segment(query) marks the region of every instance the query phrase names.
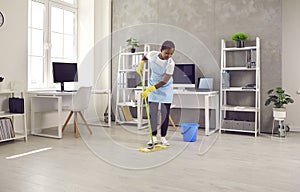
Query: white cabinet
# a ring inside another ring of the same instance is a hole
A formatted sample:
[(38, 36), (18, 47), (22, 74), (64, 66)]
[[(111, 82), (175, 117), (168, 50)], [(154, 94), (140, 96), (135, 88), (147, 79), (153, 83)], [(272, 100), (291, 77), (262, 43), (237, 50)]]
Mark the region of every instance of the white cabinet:
[(220, 91), (220, 131), (228, 131), (252, 133), (256, 136), (260, 133), (260, 41), (259, 37), (256, 37), (255, 41), (249, 41), (249, 46), (241, 48), (231, 47), (226, 44), (230, 44), (224, 40), (221, 41), (221, 58)]
[(17, 139), (23, 139), (27, 142), (27, 132), (26, 121), (26, 117), (25, 102), (24, 105), (24, 113), (10, 113), (9, 110), (9, 98), (18, 97), (25, 99), (24, 98), (24, 93), (21, 91), (0, 91), (1, 108), (0, 109), (0, 117), (1, 119), (5, 119), (9, 118), (11, 120), (12, 124), (12, 128), (9, 127), (11, 124), (2, 120), (0, 128), (0, 142), (12, 140)]
[[(119, 56), (117, 76), (117, 89), (116, 104), (115, 117), (116, 123), (123, 124), (130, 124), (137, 125), (139, 129), (143, 128), (143, 125), (147, 124), (147, 121), (142, 119), (143, 113), (143, 102), (140, 97), (141, 89), (141, 81), (139, 76), (136, 71), (138, 67), (140, 62), (145, 54), (150, 51), (150, 45), (143, 45), (142, 50), (134, 53), (131, 53), (129, 49), (126, 47), (121, 46), (119, 52)], [(149, 75), (148, 63), (146, 63), (144, 67), (143, 78), (144, 76), (145, 87), (147, 87), (150, 74)], [(133, 118), (130, 109), (136, 109), (136, 118)]]

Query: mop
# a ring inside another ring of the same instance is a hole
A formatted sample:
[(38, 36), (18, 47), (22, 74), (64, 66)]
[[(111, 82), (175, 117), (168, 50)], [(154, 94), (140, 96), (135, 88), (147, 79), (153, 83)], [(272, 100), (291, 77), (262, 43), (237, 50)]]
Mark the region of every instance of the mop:
[[(146, 112), (148, 123), (150, 133), (150, 137), (152, 142), (152, 145), (147, 147), (141, 147), (140, 146), (139, 151), (145, 153), (151, 152), (158, 151), (170, 148), (170, 146), (167, 146), (159, 144), (154, 144), (154, 142), (153, 138), (151, 125), (150, 118), (149, 110), (148, 105), (147, 98), (144, 99), (146, 108)], [(144, 90), (144, 79), (140, 73), (140, 76), (142, 84), (142, 93)]]

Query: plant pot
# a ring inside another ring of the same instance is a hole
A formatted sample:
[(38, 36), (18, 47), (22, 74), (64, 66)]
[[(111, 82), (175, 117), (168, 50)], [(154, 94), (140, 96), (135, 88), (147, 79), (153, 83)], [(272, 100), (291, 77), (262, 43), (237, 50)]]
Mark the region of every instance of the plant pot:
[(286, 109), (284, 108), (273, 108), (273, 116), (275, 120), (275, 118), (280, 119), (285, 119), (286, 117)]
[(244, 46), (244, 41), (236, 41), (236, 47), (239, 48), (243, 48)]
[(136, 49), (135, 48), (131, 48), (131, 53), (135, 53)]

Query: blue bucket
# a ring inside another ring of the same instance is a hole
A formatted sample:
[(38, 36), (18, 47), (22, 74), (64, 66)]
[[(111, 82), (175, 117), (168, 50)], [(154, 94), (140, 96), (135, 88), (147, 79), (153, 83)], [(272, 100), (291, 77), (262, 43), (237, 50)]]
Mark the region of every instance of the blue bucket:
[(186, 142), (195, 142), (197, 139), (198, 130), (199, 124), (193, 123), (183, 123), (182, 125), (181, 123), (182, 130), (183, 140)]

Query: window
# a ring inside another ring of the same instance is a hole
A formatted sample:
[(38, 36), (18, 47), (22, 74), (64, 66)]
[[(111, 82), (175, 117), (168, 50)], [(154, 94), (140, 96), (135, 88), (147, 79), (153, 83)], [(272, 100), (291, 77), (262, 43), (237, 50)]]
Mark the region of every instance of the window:
[(52, 62), (56, 61), (77, 62), (77, 19), (76, 0), (29, 0), (28, 35), (28, 88), (41, 88), (54, 87), (52, 76)]

